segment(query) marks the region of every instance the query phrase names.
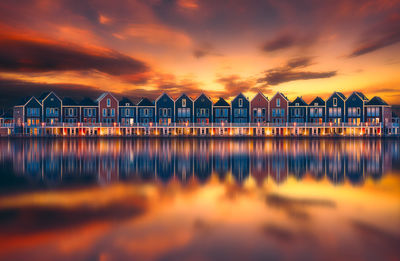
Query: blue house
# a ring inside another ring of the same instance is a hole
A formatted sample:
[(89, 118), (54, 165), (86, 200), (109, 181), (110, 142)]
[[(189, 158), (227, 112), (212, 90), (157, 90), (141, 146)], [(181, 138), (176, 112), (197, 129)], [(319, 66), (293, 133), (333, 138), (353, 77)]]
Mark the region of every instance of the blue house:
[(334, 92), (326, 101), (326, 110), (325, 108), (326, 114), (326, 123), (340, 124), (345, 121), (345, 102), (346, 98), (342, 93), (338, 92)]
[(63, 105), (62, 108), (62, 117), (63, 122), (68, 123), (75, 123), (80, 122), (80, 107), (72, 98), (66, 97), (62, 100)]
[(212, 104), (213, 106), (211, 99), (208, 97), (203, 93), (194, 101), (194, 122), (198, 124), (207, 125), (211, 122), (212, 122)]
[(249, 123), (250, 118), (249, 120), (250, 103), (248, 99), (241, 93), (235, 97), (232, 101), (231, 103), (232, 119), (232, 123)]
[(52, 92), (46, 92), (42, 94), (39, 98), (39, 100), (42, 104), (42, 122), (44, 122), (48, 125), (52, 125), (57, 123), (62, 122), (62, 101), (55, 93), (51, 91)]
[(134, 103), (129, 99), (125, 97), (123, 97), (119, 102), (119, 110), (120, 124), (124, 126), (131, 126), (135, 124), (136, 122), (136, 107)]
[(161, 125), (170, 125), (175, 122), (174, 121), (174, 109), (175, 105), (174, 101), (168, 94), (164, 93), (163, 94), (159, 96), (156, 100), (155, 104), (156, 108), (156, 118), (157, 118), (156, 122)]
[(230, 106), (228, 102), (227, 102), (222, 98), (221, 98), (214, 104), (213, 109), (213, 122), (216, 123), (226, 123), (230, 122), (230, 117), (231, 119), (230, 112)]
[(24, 123), (26, 123), (26, 126), (36, 126), (40, 125), (42, 118), (42, 105), (38, 99), (35, 99), (37, 98), (33, 96), (29, 98), (26, 98), (22, 101), (18, 105), (14, 107), (14, 121), (18, 124), (19, 122)]
[(175, 102), (175, 122), (179, 124), (188, 123), (192, 123), (193, 121), (193, 101), (190, 97), (185, 94), (182, 94)]
[(294, 123), (305, 123), (307, 119), (307, 109), (308, 105), (301, 97), (297, 97), (294, 101), (289, 103), (289, 108), (288, 106), (289, 112), (289, 122)]
[(359, 92), (354, 92), (346, 99), (345, 103), (346, 119), (345, 121), (352, 124), (360, 124), (361, 122), (365, 122), (364, 117), (364, 108), (365, 104), (368, 100), (366, 96), (363, 93)]
[(322, 124), (324, 122), (325, 118), (325, 101), (321, 98), (317, 96), (314, 100), (309, 103), (308, 107), (308, 111), (307, 113), (308, 117), (307, 122), (314, 123)]
[(88, 97), (86, 97), (80, 102), (80, 106), (81, 112), (80, 111), (81, 119), (81, 123), (88, 124), (96, 123), (100, 121), (98, 117), (99, 113), (99, 108), (97, 103)]
[(141, 124), (147, 124), (154, 123), (155, 121), (155, 106), (153, 102), (146, 98), (142, 98), (142, 99), (137, 105), (138, 115), (137, 113), (138, 123)]

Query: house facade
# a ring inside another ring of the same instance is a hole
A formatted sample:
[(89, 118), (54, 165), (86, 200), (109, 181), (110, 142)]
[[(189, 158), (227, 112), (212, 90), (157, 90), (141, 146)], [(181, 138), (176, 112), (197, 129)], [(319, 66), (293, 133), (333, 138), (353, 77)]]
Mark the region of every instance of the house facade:
[(194, 122), (193, 121), (193, 101), (190, 97), (183, 93), (180, 97), (175, 100), (175, 122), (179, 124), (190, 123)]
[(62, 99), (62, 112), (63, 122), (66, 123), (76, 123), (80, 122), (80, 114), (81, 108), (72, 98), (66, 97)]
[(104, 94), (100, 95), (96, 101), (98, 105), (99, 115), (99, 122), (101, 123), (110, 124), (117, 123), (118, 121), (118, 111), (119, 101), (110, 93), (102, 93)]
[(136, 111), (137, 109), (134, 103), (129, 99), (125, 97), (123, 97), (119, 102), (119, 117), (120, 121), (119, 121), (122, 126), (133, 126), (136, 122)]
[(249, 115), (250, 103), (248, 99), (241, 93), (235, 97), (232, 101), (231, 103), (232, 119), (232, 123), (249, 123)]
[(213, 106), (211, 99), (208, 97), (203, 93), (194, 101), (194, 122), (198, 124), (205, 125), (207, 125), (212, 122), (212, 104)]
[(91, 99), (87, 97), (80, 102), (80, 107), (81, 123), (88, 124), (92, 124), (97, 123), (99, 122), (98, 118), (99, 112), (99, 108), (97, 103)]
[(364, 121), (364, 117), (363, 113), (365, 104), (368, 100), (364, 94), (360, 92), (354, 92), (346, 99), (345, 104), (345, 113), (346, 119), (344, 120), (348, 123), (355, 124), (359, 124)]
[(156, 122), (160, 125), (170, 125), (174, 123), (174, 118), (175, 120), (174, 113), (175, 105), (174, 101), (168, 94), (164, 93), (158, 97), (155, 102), (157, 119), (156, 118)]
[(251, 111), (251, 122), (254, 123), (264, 123), (269, 122), (269, 102), (268, 98), (264, 96), (260, 91), (251, 101), (250, 103)]
[(48, 93), (43, 93), (39, 98), (40, 103), (41, 101), (42, 107), (42, 122), (43, 122), (47, 125), (53, 125), (62, 122), (62, 100), (53, 92), (46, 92)]
[(224, 99), (223, 98), (219, 98), (219, 99), (213, 106), (213, 122), (216, 123), (229, 123), (231, 118), (231, 111), (229, 103)]
[(286, 96), (285, 97), (282, 93), (278, 92), (271, 99), (270, 104), (269, 102), (270, 108), (270, 122), (275, 123), (282, 124), (287, 122), (288, 120), (288, 109), (289, 101)]
[(294, 101), (289, 103), (289, 107), (288, 108), (289, 112), (288, 114), (290, 123), (305, 123), (307, 120), (307, 111), (308, 105), (301, 97), (297, 97)]
[(322, 124), (325, 120), (325, 102), (322, 98), (318, 97), (315, 98), (315, 99), (308, 104), (307, 118), (307, 122), (318, 124)]
[(138, 123), (146, 125), (147, 124), (153, 124), (155, 121), (155, 106), (153, 102), (146, 98), (142, 98), (142, 100), (138, 103), (137, 108), (137, 115)]
[(336, 124), (340, 124), (344, 122), (345, 120), (345, 102), (346, 98), (342, 93), (338, 92), (334, 92), (326, 101), (326, 110), (325, 108), (326, 114), (326, 118), (325, 122), (327, 123)]
[(364, 104), (364, 110), (365, 122), (369, 123), (370, 124), (377, 124), (382, 123), (385, 125), (387, 125), (392, 122), (392, 112), (391, 108), (384, 100), (379, 97), (375, 96)]

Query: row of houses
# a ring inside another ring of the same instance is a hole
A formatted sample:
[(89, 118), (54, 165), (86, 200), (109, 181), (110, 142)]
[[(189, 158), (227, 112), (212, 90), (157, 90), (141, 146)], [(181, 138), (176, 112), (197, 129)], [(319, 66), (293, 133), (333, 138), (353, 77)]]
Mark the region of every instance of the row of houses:
[(13, 108), (13, 121), (16, 126), (56, 125), (60, 123), (72, 123), (93, 124), (97, 123), (110, 124), (118, 124), (122, 126), (132, 126), (138, 124), (147, 125), (156, 124), (160, 125), (183, 124), (195, 123), (201, 125), (207, 125), (211, 123), (234, 123), (238, 125), (248, 123), (274, 123), (278, 125), (288, 123), (311, 123), (318, 124), (329, 123), (334, 124), (349, 123), (355, 125), (362, 123), (381, 124), (385, 125), (392, 122), (392, 107), (379, 97), (376, 96), (370, 99), (360, 92), (354, 92), (348, 97), (339, 92), (334, 92), (327, 100), (317, 97), (309, 103), (305, 102), (301, 96), (291, 101), (283, 94), (278, 92), (270, 99), (260, 92), (250, 100), (241, 93), (229, 103), (221, 97), (214, 104), (211, 99), (203, 93), (195, 99), (183, 94), (175, 100), (165, 93), (161, 94), (154, 102), (144, 97), (137, 104), (126, 98), (118, 99), (110, 93), (104, 93), (95, 100), (85, 98), (79, 102), (67, 97), (61, 98), (53, 92), (45, 92), (37, 98), (33, 96), (25, 99)]

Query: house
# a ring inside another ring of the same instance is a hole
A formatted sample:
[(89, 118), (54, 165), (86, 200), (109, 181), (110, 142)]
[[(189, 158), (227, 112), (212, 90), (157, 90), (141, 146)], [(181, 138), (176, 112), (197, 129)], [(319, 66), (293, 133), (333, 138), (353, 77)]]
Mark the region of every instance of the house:
[(119, 102), (119, 114), (120, 124), (124, 126), (131, 126), (135, 124), (136, 122), (136, 111), (137, 109), (134, 103), (129, 99), (125, 97), (123, 97)]
[(219, 99), (213, 106), (213, 122), (216, 123), (229, 123), (230, 121), (231, 115), (230, 105), (225, 99), (221, 98), (219, 98)]
[(321, 98), (317, 96), (314, 100), (310, 102), (308, 106), (307, 117), (307, 122), (319, 124), (322, 124), (325, 120), (325, 101)]
[(42, 105), (38, 99), (35, 98), (37, 97), (31, 96), (33, 97), (28, 97), (22, 100), (18, 105), (14, 106), (13, 114), (14, 122), (17, 126), (22, 126), (20, 125), (26, 124), (26, 126), (36, 126), (40, 125), (42, 118)]
[(274, 123), (278, 123), (283, 124), (281, 123), (286, 123), (288, 119), (288, 109), (289, 101), (287, 97), (278, 91), (272, 98), (269, 104), (270, 104), (270, 122)]
[(110, 124), (118, 122), (118, 111), (119, 101), (110, 93), (106, 92), (99, 96), (97, 100), (96, 101), (98, 105), (99, 115), (99, 122), (103, 123)]
[(334, 92), (326, 101), (326, 106), (325, 110), (326, 114), (326, 118), (325, 122), (327, 123), (340, 124), (345, 121), (345, 102), (346, 98), (342, 93), (338, 92)]
[(175, 122), (180, 124), (185, 123), (192, 123), (193, 121), (193, 102), (191, 98), (185, 94), (182, 94), (179, 98), (175, 100)]
[(386, 125), (392, 122), (392, 112), (391, 108), (384, 100), (379, 97), (375, 96), (364, 104), (364, 116), (365, 122), (369, 123), (370, 124), (376, 124), (383, 123)]
[(52, 125), (57, 123), (62, 122), (62, 101), (55, 93), (51, 91), (52, 92), (46, 92), (40, 95), (38, 100), (41, 102), (42, 106), (42, 122), (46, 123), (48, 125)]
[(8, 108), (10, 109), (3, 110), (1, 114), (0, 115), (0, 125), (5, 124), (12, 124), (13, 122), (13, 110), (12, 108)]
[(194, 122), (198, 124), (207, 125), (212, 121), (212, 104), (213, 106), (211, 99), (208, 97), (203, 93), (194, 101)]
[(368, 100), (365, 95), (360, 92), (354, 92), (346, 99), (345, 104), (345, 108), (346, 122), (359, 125), (361, 122), (365, 122), (363, 113), (364, 111), (364, 106), (365, 104)]
[(62, 99), (62, 104), (63, 104), (62, 108), (62, 112), (63, 122), (68, 123), (75, 123), (80, 122), (80, 109), (81, 111), (80, 105), (77, 104), (72, 98), (66, 97)]
[(251, 111), (251, 122), (253, 123), (257, 123), (262, 122), (260, 123), (265, 123), (269, 121), (269, 102), (268, 98), (264, 96), (260, 91), (251, 101), (250, 103)]
[(250, 107), (250, 103), (248, 99), (241, 93), (235, 97), (232, 101), (231, 103), (232, 119), (232, 123), (249, 123), (250, 118), (249, 115)]
[(91, 99), (87, 97), (86, 97), (78, 104), (80, 105), (80, 109), (81, 123), (90, 124), (99, 122), (98, 117), (99, 113), (99, 109), (98, 104)]
[(288, 116), (289, 114), (289, 122), (294, 123), (305, 123), (307, 119), (307, 112), (308, 104), (301, 98), (303, 97), (297, 97), (294, 101), (289, 103), (289, 108), (288, 106), (289, 111)]
[(156, 120), (159, 125), (171, 125), (175, 120), (174, 113), (174, 109), (175, 105), (174, 101), (168, 94), (164, 93), (158, 97), (155, 102), (156, 110)]
[(155, 106), (153, 102), (146, 98), (142, 98), (140, 102), (137, 105), (137, 115), (138, 123), (141, 124), (153, 124), (155, 121)]

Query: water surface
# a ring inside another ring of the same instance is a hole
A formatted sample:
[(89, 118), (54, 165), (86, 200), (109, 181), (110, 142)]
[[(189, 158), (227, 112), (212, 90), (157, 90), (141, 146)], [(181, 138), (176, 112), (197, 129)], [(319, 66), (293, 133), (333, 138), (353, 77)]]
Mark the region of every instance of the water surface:
[(400, 141), (394, 139), (175, 139), (0, 139), (0, 259), (9, 260), (25, 259), (56, 260), (117, 260), (121, 259), (140, 260), (263, 260), (267, 259), (328, 260), (352, 259), (361, 260), (373, 260), (380, 259), (399, 260), (400, 226)]

